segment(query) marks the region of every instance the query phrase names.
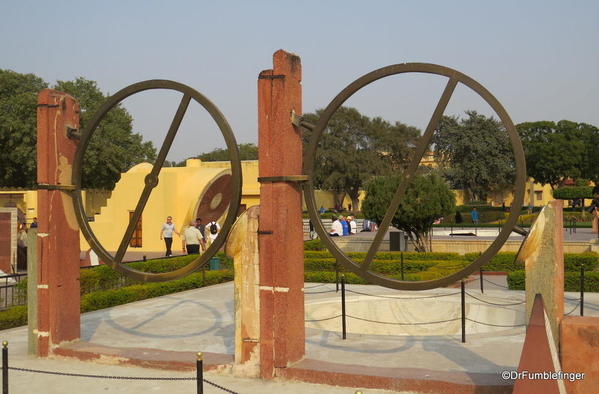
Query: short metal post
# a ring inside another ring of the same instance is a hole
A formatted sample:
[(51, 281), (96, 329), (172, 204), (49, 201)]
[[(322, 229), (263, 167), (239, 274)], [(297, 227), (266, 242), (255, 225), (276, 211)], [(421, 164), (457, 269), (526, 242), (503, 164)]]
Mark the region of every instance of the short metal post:
[(196, 366), (197, 376), (197, 394), (203, 394), (203, 353), (198, 351), (197, 356)]
[(335, 274), (336, 288), (336, 292), (340, 291), (339, 290), (339, 268), (338, 263), (339, 262), (335, 261)]
[(479, 271), (480, 277), (480, 287), (481, 293), (484, 293), (483, 280), (483, 272), (482, 267)]
[(462, 337), (462, 343), (466, 343), (465, 328), (466, 324), (465, 307), (465, 286), (464, 281), (461, 281), (461, 325), (462, 331), (461, 329)]
[(2, 344), (3, 348), (2, 349), (2, 377), (3, 381), (2, 385), (3, 389), (3, 394), (8, 394), (9, 391), (8, 386), (8, 350), (7, 345), (8, 347), (8, 342), (3, 340)]
[(585, 283), (584, 264), (581, 265), (580, 280), (580, 316), (584, 316), (584, 285)]
[(147, 256), (145, 255), (144, 254), (142, 259), (145, 263), (147, 260)]
[(346, 317), (345, 296), (345, 275), (341, 275), (341, 290), (342, 312), (342, 339), (346, 340)]
[(401, 252), (400, 257), (400, 267), (401, 279), (403, 282), (404, 278), (404, 257), (403, 252)]

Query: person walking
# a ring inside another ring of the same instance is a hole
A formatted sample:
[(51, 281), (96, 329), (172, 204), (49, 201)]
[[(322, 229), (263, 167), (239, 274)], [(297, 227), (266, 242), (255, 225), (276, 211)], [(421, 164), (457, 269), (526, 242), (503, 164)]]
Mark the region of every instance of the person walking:
[(166, 248), (166, 257), (170, 257), (172, 254), (171, 245), (172, 247), (173, 233), (180, 235), (175, 229), (175, 225), (172, 221), (172, 217), (168, 216), (166, 219), (166, 223), (163, 223), (160, 232), (160, 240), (164, 239)]
[(217, 238), (218, 234), (220, 231), (220, 225), (214, 220), (210, 222), (205, 226), (205, 231), (209, 232), (208, 233), (207, 242), (208, 240), (208, 246)]
[(199, 230), (202, 236), (202, 240), (200, 244), (202, 252), (203, 251), (205, 251), (206, 247), (206, 243), (205, 228), (203, 224), (202, 223), (202, 219), (198, 217), (197, 219), (196, 217), (196, 223), (195, 227)]
[(182, 250), (188, 254), (200, 254), (200, 247), (203, 241), (203, 237), (200, 231), (196, 226), (196, 221), (192, 220), (189, 226), (184, 230), (182, 240)]
[(479, 221), (479, 215), (476, 208), (473, 208), (471, 212), (470, 211), (472, 223), (476, 225), (478, 225)]

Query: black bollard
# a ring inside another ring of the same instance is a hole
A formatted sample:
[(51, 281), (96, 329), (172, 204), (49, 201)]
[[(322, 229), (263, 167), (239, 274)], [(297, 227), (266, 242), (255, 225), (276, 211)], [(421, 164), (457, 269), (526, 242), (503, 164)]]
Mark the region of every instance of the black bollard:
[(197, 376), (197, 394), (203, 394), (203, 353), (198, 351), (197, 356), (196, 366)]
[(580, 316), (584, 316), (584, 284), (585, 280), (584, 275), (585, 277), (584, 270), (584, 264), (581, 264), (580, 281)]
[(143, 255), (143, 259), (142, 259), (145, 263), (147, 260), (147, 256), (145, 255)]
[(462, 339), (462, 343), (466, 343), (465, 328), (466, 324), (465, 307), (465, 288), (464, 281), (461, 281), (461, 317)]
[(346, 340), (346, 318), (345, 297), (345, 277), (343, 274), (341, 277), (341, 291), (342, 311), (342, 339)]
[(401, 252), (400, 257), (400, 267), (401, 279), (403, 282), (404, 278), (404, 257), (403, 252)]
[(3, 346), (2, 351), (2, 374), (3, 384), (2, 382), (3, 390), (3, 394), (8, 394), (9, 391), (8, 386), (8, 350), (7, 345), (8, 347), (8, 343), (7, 341), (3, 341), (2, 346)]

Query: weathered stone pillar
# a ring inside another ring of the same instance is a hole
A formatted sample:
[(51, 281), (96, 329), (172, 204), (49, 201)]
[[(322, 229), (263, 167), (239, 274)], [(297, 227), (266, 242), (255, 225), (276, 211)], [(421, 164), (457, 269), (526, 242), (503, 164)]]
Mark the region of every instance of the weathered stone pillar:
[[(262, 181), (260, 191), (259, 247), (260, 251), (260, 330), (261, 376), (265, 378), (273, 378), (276, 368), (284, 368), (303, 357), (305, 353), (304, 304), (303, 286), (304, 282), (302, 219), (301, 212), (302, 205), (301, 190), (298, 184), (281, 181), (268, 182)], [(302, 147), (301, 132), (291, 124), (291, 112), (301, 115), (301, 62), (298, 56), (279, 50), (273, 56), (274, 69), (262, 71), (258, 78), (259, 171), (260, 178), (302, 174)]]
[[(37, 273), (38, 277), (37, 294), (37, 355), (46, 357), (55, 346), (62, 342), (78, 339), (80, 335), (79, 251), (79, 229), (72, 205), (71, 197), (63, 191), (51, 190), (51, 185), (49, 190), (38, 189), (38, 210)], [(76, 141), (67, 136), (68, 128), (79, 129), (79, 107), (74, 98), (62, 92), (46, 89), (38, 94), (37, 127), (37, 184), (58, 185), (62, 186), (71, 184), (72, 167), (77, 145)]]
[(235, 316), (235, 362), (233, 371), (236, 376), (243, 376), (258, 377), (260, 373), (260, 331), (259, 274), (258, 232), (258, 225), (260, 206), (252, 206), (241, 215), (235, 223), (228, 238), (225, 251), (227, 255), (234, 259), (235, 276), (234, 281)]
[(559, 349), (559, 327), (564, 311), (564, 271), (563, 248), (563, 200), (554, 200), (544, 207), (534, 224), (518, 256), (518, 260), (525, 262), (526, 284), (526, 302), (527, 322), (530, 317), (536, 295), (541, 294), (544, 305), (550, 324), (555, 347)]

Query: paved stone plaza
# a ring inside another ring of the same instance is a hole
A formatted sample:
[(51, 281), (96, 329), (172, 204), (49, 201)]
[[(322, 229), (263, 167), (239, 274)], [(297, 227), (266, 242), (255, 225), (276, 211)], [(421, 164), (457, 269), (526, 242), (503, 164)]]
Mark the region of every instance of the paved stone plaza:
[[(178, 351), (233, 353), (233, 284), (227, 283), (82, 314), (82, 340), (107, 346), (153, 348)], [(506, 328), (501, 326), (494, 332), (467, 334), (466, 344), (461, 343), (459, 335), (415, 335), (411, 336), (360, 334), (350, 332), (346, 340), (341, 339), (339, 317), (339, 329), (330, 332), (308, 327), (306, 331), (306, 358), (367, 367), (403, 369), (413, 371), (439, 371), (468, 374), (474, 378), (478, 375), (496, 374), (517, 368), (524, 337), (525, 327)], [(111, 392), (134, 393), (157, 392), (194, 393), (195, 383), (191, 381), (182, 382), (110, 380), (36, 374), (10, 370), (11, 393), (45, 392), (50, 393), (98, 393)], [(1, 340), (9, 340), (10, 366), (63, 372), (123, 376), (168, 377), (193, 377), (195, 373), (147, 369), (129, 366), (119, 366), (65, 359), (37, 359), (26, 355), (26, 326), (3, 331)], [(205, 378), (239, 393), (353, 393), (360, 388), (345, 388), (276, 380), (272, 381), (239, 378), (208, 372)], [(414, 321), (433, 321), (441, 319), (427, 312), (431, 303), (438, 299), (455, 299), (458, 306), (460, 298), (456, 288), (445, 288), (422, 292), (401, 292), (370, 285), (347, 285), (348, 315), (358, 315), (358, 311), (352, 304), (375, 296), (398, 297), (434, 296), (421, 299), (422, 307), (420, 316), (414, 316)], [(478, 280), (467, 283), (467, 293), (483, 300), (498, 303), (513, 303), (524, 298), (523, 292), (504, 290), (505, 278), (500, 276), (487, 276), (485, 282), (485, 293), (480, 295)], [(340, 299), (334, 284), (307, 283), (305, 287), (307, 312), (311, 305)], [(585, 316), (599, 316), (599, 295), (589, 292), (585, 297)], [(567, 293), (565, 311), (577, 315), (579, 309), (575, 309), (577, 293)], [(398, 315), (399, 307), (376, 317), (382, 321), (397, 321), (406, 317)], [(498, 308), (514, 308), (517, 314), (524, 314), (524, 305)], [(222, 391), (206, 384), (206, 393), (217, 393)], [(474, 305), (482, 303), (468, 295), (467, 304)], [(491, 315), (468, 316), (482, 321)], [(387, 391), (366, 389), (363, 393), (382, 393)], [(348, 326), (355, 324), (356, 320), (348, 319)]]

